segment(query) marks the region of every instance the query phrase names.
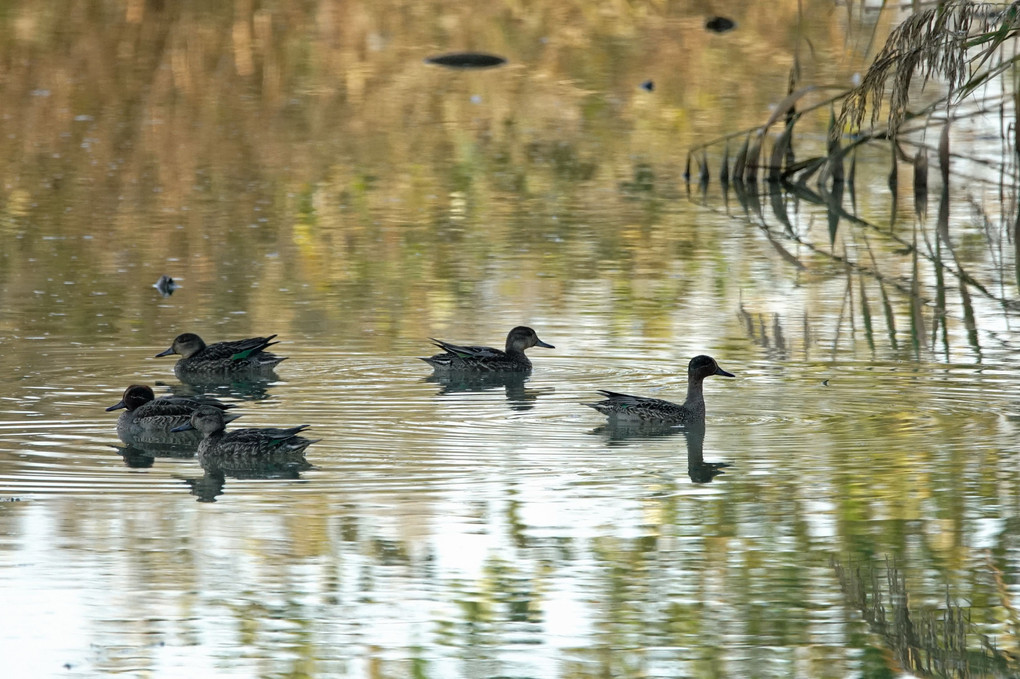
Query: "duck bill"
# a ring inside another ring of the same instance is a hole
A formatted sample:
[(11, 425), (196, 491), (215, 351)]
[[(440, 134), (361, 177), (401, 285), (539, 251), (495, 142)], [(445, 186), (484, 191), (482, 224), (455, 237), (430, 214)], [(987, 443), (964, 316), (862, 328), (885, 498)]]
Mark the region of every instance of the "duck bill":
[(166, 350), (162, 352), (155, 355), (155, 357), (162, 357), (176, 353), (173, 347), (171, 347)]
[(194, 429), (194, 428), (190, 422), (188, 422), (173, 428), (169, 431), (174, 433), (186, 431)]
[(546, 348), (555, 349), (555, 346), (552, 345), (540, 340), (536, 341), (536, 346)]
[(112, 406), (106, 408), (105, 411), (109, 412), (128, 407), (122, 399), (120, 402)]
[(735, 375), (724, 370), (721, 367), (717, 367), (717, 371), (713, 374), (719, 376), (731, 377), (735, 377)]

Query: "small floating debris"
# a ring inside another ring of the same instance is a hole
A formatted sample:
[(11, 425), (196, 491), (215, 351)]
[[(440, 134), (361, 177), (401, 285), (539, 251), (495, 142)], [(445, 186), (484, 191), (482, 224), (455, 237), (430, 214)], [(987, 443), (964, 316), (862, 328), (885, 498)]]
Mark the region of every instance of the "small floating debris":
[(157, 289), (163, 297), (168, 297), (173, 294), (174, 291), (181, 286), (174, 281), (169, 275), (162, 275), (153, 286), (153, 287)]
[(653, 81), (649, 79), (640, 84), (640, 88), (650, 92), (654, 91), (655, 86)]
[(472, 52), (465, 52), (461, 53), (450, 53), (426, 58), (424, 62), (450, 68), (465, 69), (479, 69), (495, 67), (508, 63), (505, 58), (492, 54)]
[(726, 32), (735, 28), (736, 24), (734, 20), (724, 17), (716, 16), (708, 19), (705, 25), (706, 29), (714, 32), (721, 33)]

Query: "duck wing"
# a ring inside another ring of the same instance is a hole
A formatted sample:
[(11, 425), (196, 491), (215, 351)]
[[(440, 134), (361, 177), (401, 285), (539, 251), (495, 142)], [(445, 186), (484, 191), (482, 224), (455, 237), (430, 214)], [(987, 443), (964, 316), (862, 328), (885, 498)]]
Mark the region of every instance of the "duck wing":
[(490, 347), (482, 346), (457, 345), (432, 338), (429, 339), (439, 348), (457, 358), (468, 360), (491, 360), (505, 358), (506, 355), (504, 351)]
[(250, 428), (233, 430), (217, 440), (215, 447), (215, 455), (254, 457), (294, 454), (300, 454), (310, 445), (316, 441), (299, 436), (298, 433), (307, 429), (309, 424), (288, 428)]
[(682, 405), (661, 399), (638, 396), (604, 390), (597, 391), (607, 399), (596, 403), (584, 404), (608, 415), (629, 416), (641, 419), (657, 419), (666, 420), (682, 418), (684, 410)]
[(220, 361), (244, 361), (263, 352), (267, 347), (279, 343), (271, 341), (277, 336), (275, 334), (267, 337), (259, 337), (233, 341), (220, 342), (209, 345), (200, 353), (203, 360)]

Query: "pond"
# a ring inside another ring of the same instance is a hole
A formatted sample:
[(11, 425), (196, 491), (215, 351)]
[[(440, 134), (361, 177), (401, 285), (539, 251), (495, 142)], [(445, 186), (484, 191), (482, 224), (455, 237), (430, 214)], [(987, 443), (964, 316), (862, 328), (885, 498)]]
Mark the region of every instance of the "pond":
[[(8, 381), (0, 390), (0, 596), (8, 618), (0, 642), (8, 676), (719, 677), (943, 676), (964, 665), (972, 677), (1016, 675), (1020, 518), (1020, 341), (1015, 238), (1015, 181), (979, 160), (1000, 155), (999, 118), (977, 115), (952, 128), (953, 174), (941, 203), (935, 132), (912, 140), (931, 154), (931, 196), (926, 208), (914, 200), (911, 161), (899, 160), (900, 194), (889, 192), (889, 145), (860, 148), (854, 190), (834, 201), (785, 188), (721, 186), (722, 137), (763, 124), (787, 94), (791, 69), (805, 82), (850, 86), (901, 14), (822, 2), (722, 3), (713, 10), (737, 23), (731, 30), (705, 29), (714, 16), (681, 3), (439, 3), (169, 4), (136, 1), (57, 5), (15, 3), (0, 16), (0, 135), (0, 345)], [(207, 393), (235, 406), (236, 428), (309, 425), (308, 466), (224, 471), (203, 466), (193, 452), (128, 446), (118, 438), (115, 405), (129, 384), (150, 384), (157, 395)], [(276, 334), (276, 377), (197, 389), (174, 376), (175, 357), (155, 357), (186, 331), (212, 342)], [(625, 430), (589, 407), (601, 388), (682, 402), (690, 357), (707, 353), (735, 377), (706, 380), (706, 427)], [(530, 348), (531, 373), (483, 380), (437, 378), (420, 358), (436, 352), (429, 338), (499, 347), (513, 326), (530, 325), (551, 348)], [(465, 52), (491, 54), (507, 63), (453, 69), (427, 59)], [(798, 149), (825, 148), (826, 120), (804, 126)], [(153, 285), (166, 274), (179, 286), (165, 295)], [(697, 186), (701, 162), (711, 167), (709, 183)]]

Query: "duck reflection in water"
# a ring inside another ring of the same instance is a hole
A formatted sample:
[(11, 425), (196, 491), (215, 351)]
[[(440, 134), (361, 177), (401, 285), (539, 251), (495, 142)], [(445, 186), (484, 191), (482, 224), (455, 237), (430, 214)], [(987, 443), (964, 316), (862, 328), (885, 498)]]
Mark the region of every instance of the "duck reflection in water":
[(525, 384), (530, 378), (530, 371), (513, 373), (492, 373), (448, 372), (432, 374), (422, 381), (441, 385), (437, 395), (446, 395), (467, 392), (482, 392), (501, 388), (505, 388), (507, 403), (512, 410), (521, 411), (533, 409), (538, 396), (554, 393), (555, 389), (551, 387), (526, 388)]
[(605, 435), (607, 446), (614, 447), (629, 445), (635, 441), (652, 439), (677, 435), (686, 431), (682, 425), (660, 422), (653, 422), (634, 420), (627, 420), (612, 418), (605, 423), (592, 429), (590, 433), (596, 435)]
[[(145, 469), (150, 468), (154, 465), (155, 457), (144, 449), (131, 445), (125, 446), (112, 446), (123, 459), (125, 466), (135, 469)], [(194, 448), (186, 452), (188, 460), (194, 456)]]
[(709, 483), (717, 476), (724, 473), (723, 468), (731, 466), (727, 463), (705, 462), (703, 455), (703, 450), (706, 427), (703, 420), (680, 425), (621, 420), (611, 420), (606, 424), (595, 428), (590, 433), (606, 435), (608, 447), (621, 447), (633, 442), (682, 434), (686, 440), (688, 464), (688, 475), (693, 483)]
[(242, 479), (298, 479), (301, 472), (311, 468), (304, 455), (306, 448), (317, 441), (299, 436), (309, 425), (286, 428), (249, 428), (226, 431), (223, 411), (205, 405), (193, 413), (189, 423), (175, 429), (182, 431), (194, 428), (204, 435), (198, 447), (198, 459), (205, 472), (203, 478), (186, 480), (200, 501), (210, 502), (223, 492), (226, 477)]
[(167, 388), (173, 396), (199, 399), (206, 398), (234, 398), (247, 401), (256, 401), (270, 398), (269, 388), (276, 380), (260, 379), (256, 380), (236, 381), (227, 383), (221, 382), (212, 382), (203, 384), (185, 383), (170, 384), (156, 381), (156, 386)]
[(202, 477), (182, 479), (189, 485), (191, 494), (196, 496), (198, 502), (216, 502), (217, 497), (224, 494), (227, 477), (238, 480), (263, 480), (267, 479), (296, 480), (300, 478), (301, 473), (313, 467), (303, 456), (296, 456), (287, 462), (282, 460), (248, 463), (245, 469), (235, 461), (225, 466), (214, 460), (200, 460), (204, 473)]
[(110, 445), (122, 458), (127, 467), (140, 469), (153, 467), (156, 459), (173, 460), (192, 460), (196, 453), (197, 441), (190, 444), (183, 444), (179, 442), (165, 443), (148, 441), (129, 443), (124, 446)]
[(686, 438), (688, 457), (688, 475), (693, 483), (709, 483), (718, 475), (723, 474), (723, 468), (731, 466), (727, 463), (719, 462), (704, 462), (703, 447), (705, 435), (705, 426), (704, 422), (690, 424), (682, 430)]

